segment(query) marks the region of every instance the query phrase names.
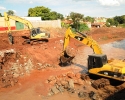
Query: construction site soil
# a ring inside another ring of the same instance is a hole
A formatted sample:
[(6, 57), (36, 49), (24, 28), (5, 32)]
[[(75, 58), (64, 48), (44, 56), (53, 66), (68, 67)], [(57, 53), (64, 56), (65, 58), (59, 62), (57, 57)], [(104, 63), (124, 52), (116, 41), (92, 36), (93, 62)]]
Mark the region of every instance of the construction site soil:
[[(112, 80), (108, 80), (109, 82), (107, 86), (98, 89), (93, 87), (91, 83), (94, 79), (84, 80), (84, 75), (87, 71), (87, 59), (88, 55), (93, 53), (90, 47), (87, 46), (74, 39), (71, 39), (68, 48), (67, 52), (72, 55), (76, 55), (73, 61), (73, 64), (66, 67), (59, 67), (59, 58), (62, 52), (63, 48), (63, 40), (66, 29), (54, 29), (48, 28), (44, 30), (47, 30), (50, 34), (50, 38), (48, 42), (43, 42), (31, 45), (27, 44), (23, 45), (24, 39), (30, 35), (29, 30), (13, 31), (12, 34), (14, 37), (14, 43), (12, 46), (9, 42), (7, 32), (1, 32), (0, 35), (0, 100), (29, 100), (27, 99), (34, 100), (124, 100), (125, 98), (125, 83), (119, 82)], [(111, 27), (113, 28), (102, 27), (104, 28), (94, 28), (89, 31), (86, 34), (96, 40), (101, 47), (104, 54), (106, 54), (108, 58), (121, 59), (125, 60), (125, 48), (119, 47), (115, 47), (114, 44), (125, 39), (125, 28), (117, 28)]]

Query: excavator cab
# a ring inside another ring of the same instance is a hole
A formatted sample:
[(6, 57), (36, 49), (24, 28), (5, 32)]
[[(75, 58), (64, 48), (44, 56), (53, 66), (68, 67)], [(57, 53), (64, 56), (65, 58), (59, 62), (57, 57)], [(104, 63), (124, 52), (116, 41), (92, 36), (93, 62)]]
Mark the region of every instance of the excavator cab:
[(43, 32), (39, 29), (41, 28), (35, 28), (31, 29), (31, 37), (29, 38), (33, 39), (37, 39), (48, 38), (46, 39), (50, 38), (50, 34), (46, 32)]
[(105, 54), (97, 54), (99, 55), (95, 54), (91, 54), (93, 55), (88, 55), (88, 69), (97, 68), (99, 68), (106, 64), (108, 62), (107, 57)]

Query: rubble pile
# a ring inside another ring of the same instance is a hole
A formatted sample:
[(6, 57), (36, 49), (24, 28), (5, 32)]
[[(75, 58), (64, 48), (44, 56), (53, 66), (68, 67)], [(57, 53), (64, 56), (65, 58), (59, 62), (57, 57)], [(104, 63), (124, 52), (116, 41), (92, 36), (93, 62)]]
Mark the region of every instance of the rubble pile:
[[(84, 89), (88, 86), (85, 85), (91, 86), (91, 84), (90, 80), (85, 80), (81, 79), (83, 78), (83, 75), (81, 73), (77, 73), (69, 72), (70, 73), (62, 74), (57, 76), (53, 76), (49, 77), (49, 80), (48, 78), (47, 83), (51, 85), (52, 87), (50, 88), (50, 92), (47, 94), (50, 96), (60, 93), (63, 93), (64, 91), (68, 91), (68, 92), (77, 94), (79, 98), (85, 98), (83, 99), (87, 98), (85, 99), (89, 98), (91, 100), (98, 100), (98, 98), (100, 98), (98, 94), (99, 93), (97, 93), (93, 91), (86, 92)], [(76, 88), (78, 87), (80, 86), (84, 87), (81, 89)]]
[(32, 63), (31, 59), (28, 58), (22, 55), (18, 55), (20, 54), (14, 51), (16, 50), (10, 49), (12, 50), (1, 51), (0, 54), (0, 87), (7, 87), (14, 86), (18, 81), (19, 76), (21, 76), (25, 74), (29, 74), (30, 72), (33, 68), (34, 67)]
[(50, 63), (38, 63), (35, 65), (35, 69), (40, 70), (48, 68), (57, 68), (57, 66), (49, 64)]
[(14, 49), (10, 49), (10, 50), (1, 51), (0, 54), (0, 87), (9, 87), (13, 86), (18, 82), (18, 78), (31, 73), (32, 70), (35, 69), (39, 70), (48, 68), (52, 67), (50, 68), (56, 68), (56, 66), (46, 63), (37, 63), (37, 65), (34, 65), (34, 64), (31, 58), (26, 55), (23, 55), (18, 52), (17, 53)]
[(81, 74), (79, 73), (76, 74), (72, 73), (68, 73), (66, 74), (62, 74), (57, 76), (53, 76), (49, 77), (49, 80), (48, 78), (47, 83), (51, 85), (52, 87), (50, 90), (50, 91), (49, 95), (58, 94), (56, 93), (63, 92), (65, 89), (72, 92), (76, 91), (75, 90), (75, 85), (73, 84), (77, 84), (82, 85), (84, 84), (84, 82), (81, 78)]

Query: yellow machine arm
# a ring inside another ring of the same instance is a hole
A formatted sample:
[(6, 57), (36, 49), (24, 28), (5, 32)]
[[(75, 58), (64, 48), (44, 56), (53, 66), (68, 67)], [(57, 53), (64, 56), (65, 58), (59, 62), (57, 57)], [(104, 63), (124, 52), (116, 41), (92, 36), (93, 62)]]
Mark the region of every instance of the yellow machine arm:
[(66, 51), (66, 49), (69, 44), (70, 38), (73, 38), (86, 45), (92, 48), (95, 55), (96, 54), (102, 54), (102, 51), (100, 47), (97, 43), (96, 41), (89, 37), (85, 34), (78, 32), (79, 34), (78, 35), (74, 33), (72, 33), (71, 28), (68, 28), (65, 34), (64, 39), (63, 50), (62, 54), (60, 58), (60, 65), (65, 65), (63, 64), (71, 63), (71, 62), (74, 57), (75, 56), (69, 56)]
[(70, 39), (70, 38), (74, 38), (79, 41), (88, 46), (92, 48), (94, 53), (97, 54), (102, 54), (102, 51), (100, 47), (95, 40), (94, 40), (90, 37), (89, 37), (85, 34), (78, 32), (80, 35), (77, 35), (73, 33), (72, 32), (70, 28), (68, 28), (65, 34), (64, 41), (63, 50), (65, 51), (67, 46), (68, 46)]
[(12, 19), (22, 23), (26, 25), (29, 29), (33, 29), (33, 26), (30, 21), (24, 19), (14, 15), (13, 17), (13, 15), (9, 15), (5, 12), (4, 11), (4, 16), (6, 24), (8, 25), (9, 31), (11, 31), (10, 24), (9, 20)]

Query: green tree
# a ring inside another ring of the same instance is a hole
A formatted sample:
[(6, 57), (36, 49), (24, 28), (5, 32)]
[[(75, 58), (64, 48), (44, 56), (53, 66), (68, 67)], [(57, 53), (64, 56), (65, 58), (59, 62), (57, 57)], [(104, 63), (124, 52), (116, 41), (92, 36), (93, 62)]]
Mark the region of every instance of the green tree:
[(28, 16), (33, 17), (41, 17), (42, 20), (55, 20), (59, 18), (61, 18), (59, 19), (63, 18), (63, 15), (58, 13), (54, 11), (50, 12), (52, 11), (48, 8), (43, 6), (38, 6), (34, 8), (29, 8), (28, 12)]
[(0, 17), (2, 17), (2, 14), (0, 12)]
[(38, 6), (34, 8), (30, 8), (28, 11), (28, 16), (33, 17), (42, 17), (42, 20), (48, 20), (49, 18), (50, 9), (43, 6)]
[(108, 18), (106, 22), (109, 23), (110, 26), (114, 25), (114, 19), (112, 18)]
[(63, 19), (64, 19), (63, 15), (59, 13), (57, 13), (58, 18), (57, 16), (57, 18), (62, 20)]
[(116, 19), (115, 21), (114, 18), (109, 18), (108, 20), (107, 18), (106, 25), (107, 27), (114, 26), (116, 26), (117, 27), (119, 23)]
[(88, 16), (84, 18), (83, 21), (88, 22), (94, 23), (92, 22), (94, 22), (94, 18), (93, 18), (89, 16)]
[(80, 26), (80, 20), (82, 20), (84, 16), (85, 15), (83, 15), (79, 13), (71, 12), (70, 15), (71, 20), (72, 18), (73, 23), (72, 27), (76, 29), (77, 30), (79, 30)]
[(118, 22), (114, 20), (114, 25), (117, 27), (119, 23)]
[(14, 15), (14, 11), (10, 10), (8, 10), (7, 14), (10, 15)]
[(124, 17), (122, 16), (115, 16), (114, 19), (116, 21), (120, 24), (123, 24), (124, 22)]
[(53, 20), (57, 19), (57, 12), (53, 11), (54, 12), (50, 12), (50, 19)]
[(52, 20), (63, 19), (64, 18), (63, 15), (54, 11), (50, 12), (50, 19)]
[(84, 31), (88, 31), (89, 29), (90, 28), (86, 25), (88, 24), (82, 23), (81, 22), (79, 29), (80, 32)]

